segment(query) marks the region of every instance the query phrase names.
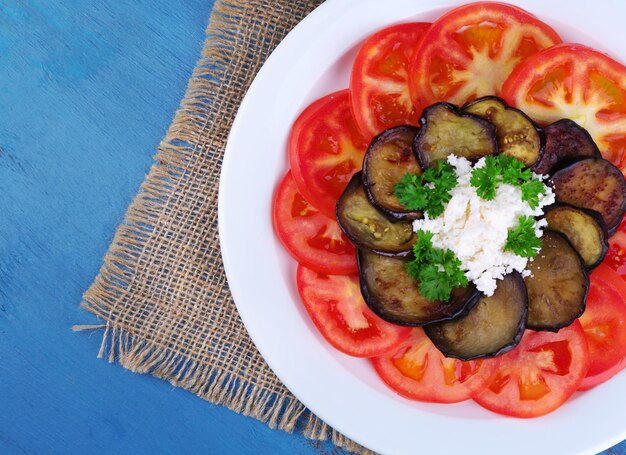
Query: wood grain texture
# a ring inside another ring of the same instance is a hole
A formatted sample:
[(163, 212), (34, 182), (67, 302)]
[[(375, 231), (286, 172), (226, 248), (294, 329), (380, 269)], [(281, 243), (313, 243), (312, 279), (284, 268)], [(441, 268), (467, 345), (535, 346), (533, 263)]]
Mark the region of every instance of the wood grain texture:
[[(102, 334), (72, 333), (71, 325), (99, 322), (78, 308), (81, 296), (97, 272), (116, 227), (149, 168), (156, 147), (171, 121), (201, 48), (212, 0), (138, 0), (133, 2), (68, 0), (61, 2), (0, 0), (0, 411), (0, 453), (258, 453), (287, 454), (340, 453), (327, 444), (315, 445), (300, 437), (268, 429), (265, 425), (203, 401), (191, 394), (148, 376), (137, 375), (96, 358)], [(624, 442), (607, 453), (626, 454)]]

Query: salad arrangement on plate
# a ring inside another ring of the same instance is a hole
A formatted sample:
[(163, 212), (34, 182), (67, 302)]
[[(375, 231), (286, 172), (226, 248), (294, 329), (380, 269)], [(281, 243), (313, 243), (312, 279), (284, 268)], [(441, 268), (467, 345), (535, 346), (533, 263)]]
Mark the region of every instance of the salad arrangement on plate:
[(279, 239), (299, 263), (296, 280), (302, 302), (322, 336), (337, 349), (349, 355), (368, 358), (383, 381), (400, 395), (416, 400), (449, 403), (472, 399), (489, 410), (518, 417), (535, 417), (555, 410), (577, 390), (585, 390), (604, 382), (626, 366), (626, 224), (623, 220), (626, 204), (626, 67), (604, 54), (579, 44), (565, 44), (553, 29), (525, 11), (511, 5), (481, 2), (465, 5), (448, 12), (433, 23), (403, 23), (376, 32), (363, 43), (354, 62), (350, 88), (319, 99), (304, 110), (293, 125), (288, 147), (290, 167), (274, 195), (273, 220)]

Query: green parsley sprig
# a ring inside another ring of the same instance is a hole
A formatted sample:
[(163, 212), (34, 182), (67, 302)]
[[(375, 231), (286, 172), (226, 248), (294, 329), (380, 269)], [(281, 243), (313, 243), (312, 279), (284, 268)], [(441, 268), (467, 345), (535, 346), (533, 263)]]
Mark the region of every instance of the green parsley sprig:
[(443, 213), (446, 203), (450, 201), (451, 197), (451, 191), (457, 184), (457, 178), (453, 167), (448, 163), (440, 159), (431, 166), (421, 175), (406, 173), (400, 181), (395, 185), (394, 192), (400, 203), (408, 210), (421, 210), (427, 213), (431, 217), (436, 217)]
[(541, 247), (541, 241), (535, 232), (535, 222), (534, 218), (527, 216), (520, 216), (518, 219), (518, 226), (509, 230), (504, 248), (505, 251), (510, 251), (519, 256), (528, 258), (535, 257), (538, 253)]
[(421, 294), (429, 300), (445, 301), (449, 299), (453, 289), (460, 286), (465, 286), (469, 283), (461, 268), (461, 262), (451, 250), (434, 248), (432, 242), (433, 233), (427, 231), (419, 230), (417, 234), (417, 240), (413, 247), (414, 259), (407, 263), (407, 270), (409, 275), (419, 281), (418, 287)]
[(472, 172), (470, 183), (475, 189), (479, 197), (486, 200), (493, 200), (496, 195), (496, 188), (499, 183), (505, 183), (521, 187), (522, 192), (522, 200), (528, 202), (529, 206), (534, 210), (539, 204), (539, 196), (546, 193), (546, 187), (540, 180), (534, 177), (530, 169), (526, 169), (523, 163), (519, 160), (513, 157), (504, 155), (498, 155), (485, 157), (485, 165), (480, 168), (475, 168)]

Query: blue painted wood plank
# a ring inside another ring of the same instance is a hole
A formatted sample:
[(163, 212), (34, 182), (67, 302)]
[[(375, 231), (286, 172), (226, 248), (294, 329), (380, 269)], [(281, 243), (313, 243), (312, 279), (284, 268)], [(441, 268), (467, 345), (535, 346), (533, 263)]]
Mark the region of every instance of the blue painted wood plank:
[[(72, 324), (98, 322), (78, 307), (82, 294), (97, 272), (116, 227), (149, 168), (156, 147), (171, 121), (201, 48), (213, 0), (137, 0), (133, 2), (66, 0), (62, 2), (35, 0), (27, 1), (0, 1), (0, 225), (0, 453), (257, 453), (288, 454), (337, 453), (328, 443), (317, 446), (298, 436), (270, 430), (263, 424), (208, 403), (183, 390), (148, 376), (137, 375), (96, 358), (102, 334), (71, 333)], [(626, 453), (624, 443), (614, 453)]]
[(270, 430), (264, 424), (210, 404), (160, 380), (131, 373), (118, 366), (96, 359), (101, 334), (71, 333), (71, 324), (96, 322), (78, 307), (82, 294), (96, 273), (116, 227), (149, 168), (156, 147), (171, 121), (201, 48), (212, 1), (195, 0), (116, 2), (116, 1), (0, 2), (0, 211), (0, 414), (0, 453), (111, 453), (115, 452), (196, 453), (315, 453), (313, 446), (300, 437)]

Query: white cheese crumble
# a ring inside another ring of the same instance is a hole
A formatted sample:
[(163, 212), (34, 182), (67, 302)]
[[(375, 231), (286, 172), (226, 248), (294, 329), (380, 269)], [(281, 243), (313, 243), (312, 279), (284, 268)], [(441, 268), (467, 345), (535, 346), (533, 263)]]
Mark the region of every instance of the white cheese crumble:
[[(458, 184), (451, 192), (451, 199), (440, 216), (430, 219), (426, 213), (424, 219), (413, 221), (414, 231), (423, 230), (433, 233), (432, 243), (435, 248), (448, 249), (452, 250), (461, 262), (461, 267), (467, 278), (475, 284), (477, 289), (488, 296), (493, 295), (497, 285), (495, 281), (516, 270), (526, 277), (530, 272), (525, 270), (529, 259), (504, 250), (509, 229), (517, 227), (519, 216), (540, 217), (544, 213), (542, 208), (555, 202), (555, 196), (551, 188), (547, 187), (546, 192), (539, 196), (538, 208), (532, 209), (528, 203), (522, 200), (521, 188), (513, 185), (501, 183), (497, 185), (495, 198), (491, 200), (484, 200), (477, 195), (475, 188), (470, 185), (472, 169), (485, 166), (485, 158), (479, 160), (473, 167), (467, 159), (453, 155), (446, 161), (455, 168)], [(542, 218), (535, 222), (535, 232), (540, 238), (547, 221)], [(543, 180), (545, 176), (533, 174), (533, 177)]]

